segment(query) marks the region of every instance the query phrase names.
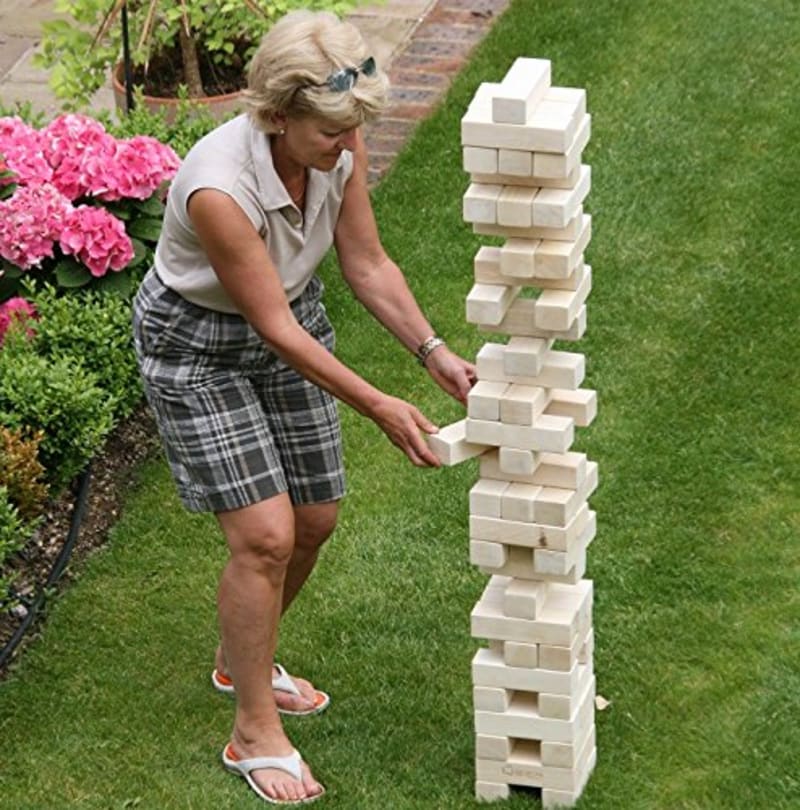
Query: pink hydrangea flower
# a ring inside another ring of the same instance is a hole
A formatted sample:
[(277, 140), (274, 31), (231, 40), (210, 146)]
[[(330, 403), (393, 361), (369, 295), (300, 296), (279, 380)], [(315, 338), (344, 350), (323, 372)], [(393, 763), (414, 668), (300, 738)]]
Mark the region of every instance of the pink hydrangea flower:
[(51, 181), (52, 169), (44, 155), (42, 143), (39, 132), (25, 123), (18, 116), (10, 117), (0, 118), (0, 154), (4, 155), (7, 167), (17, 175), (16, 182), (23, 184), (32, 184)]
[(180, 159), (174, 151), (154, 138), (140, 135), (117, 143), (108, 191), (98, 195), (101, 199), (110, 201), (125, 198), (145, 200), (150, 197), (163, 182), (172, 178), (180, 165)]
[(0, 256), (23, 269), (39, 266), (42, 260), (53, 256), (54, 242), (58, 238), (71, 204), (51, 183), (29, 186), (20, 186), (10, 198), (0, 201)]
[(116, 141), (99, 122), (86, 116), (74, 114), (65, 114), (57, 117), (40, 132), (45, 157), (53, 170), (52, 182), (72, 201), (82, 197), (99, 195), (107, 190), (115, 172), (113, 167)]
[[(0, 304), (0, 344), (2, 344), (5, 335), (12, 323), (16, 320), (23, 320), (37, 317), (36, 311), (32, 304), (25, 299), (20, 297), (13, 297)], [(28, 328), (28, 334), (33, 334), (33, 330)]]
[(117, 271), (122, 270), (133, 258), (134, 252), (131, 240), (127, 235), (123, 223), (105, 209), (81, 204), (67, 214), (59, 240), (60, 247), (65, 254), (74, 255), (77, 260), (86, 266), (93, 276), (100, 277), (110, 270)]

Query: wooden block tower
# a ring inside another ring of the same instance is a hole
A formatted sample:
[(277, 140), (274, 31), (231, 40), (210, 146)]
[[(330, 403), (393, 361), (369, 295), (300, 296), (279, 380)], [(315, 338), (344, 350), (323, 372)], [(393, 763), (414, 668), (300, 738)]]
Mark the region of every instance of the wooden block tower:
[(584, 89), (551, 86), (551, 63), (546, 59), (518, 58), (500, 83), (481, 84), (461, 122), (463, 164), (471, 180), (463, 199), (463, 216), (476, 233), (504, 238), (502, 246), (481, 246), (474, 260), (474, 284), (466, 300), (466, 320), (498, 338), (483, 345), (476, 358), (478, 381), (469, 395), (466, 419), (448, 426), (430, 440), (434, 451), (448, 465), (479, 455), (480, 478), (470, 490), (470, 561), (491, 577), (471, 616), (472, 636), (489, 642), (476, 653), (472, 664), (476, 741), (476, 796), (484, 801), (508, 797), (512, 786), (540, 787), (543, 806), (572, 805), (583, 789), (595, 764), (592, 581), (584, 578), (587, 550), (596, 533), (596, 518), (587, 501), (599, 482), (597, 464), (571, 449), (575, 428), (591, 424), (597, 410), (596, 392), (582, 387), (586, 364), (582, 354), (554, 348), (554, 342), (578, 341), (584, 333), (592, 270), (583, 260), (591, 232), (591, 218), (582, 208), (590, 187), (590, 168), (581, 161), (591, 130)]

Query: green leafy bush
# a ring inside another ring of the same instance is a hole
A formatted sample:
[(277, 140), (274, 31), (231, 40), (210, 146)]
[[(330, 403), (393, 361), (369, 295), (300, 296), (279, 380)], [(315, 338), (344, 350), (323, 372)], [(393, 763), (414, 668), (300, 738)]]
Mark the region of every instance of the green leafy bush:
[(40, 431), (34, 433), (20, 429), (11, 430), (0, 425), (0, 480), (7, 491), (8, 498), (15, 506), (24, 520), (33, 520), (41, 515), (49, 491), (43, 480), (45, 471), (39, 459), (39, 448), (44, 434)]
[(115, 396), (99, 386), (97, 376), (82, 366), (76, 359), (65, 356), (47, 357), (36, 354), (33, 341), (29, 340), (22, 329), (14, 328), (7, 333), (0, 355), (0, 423), (11, 429), (42, 430), (44, 435), (40, 446), (42, 463), (47, 471), (47, 481), (56, 492), (62, 489), (81, 471), (100, 448), (114, 425)]
[(59, 296), (52, 286), (48, 285), (30, 295), (38, 314), (33, 341), (35, 352), (50, 359), (77, 363), (96, 377), (97, 384), (114, 397), (116, 419), (127, 417), (141, 401), (143, 393), (132, 343), (130, 302), (126, 298), (89, 291)]
[(7, 601), (13, 577), (3, 573), (4, 562), (23, 545), (26, 538), (25, 523), (21, 517), (17, 508), (11, 503), (7, 487), (0, 485), (0, 605)]

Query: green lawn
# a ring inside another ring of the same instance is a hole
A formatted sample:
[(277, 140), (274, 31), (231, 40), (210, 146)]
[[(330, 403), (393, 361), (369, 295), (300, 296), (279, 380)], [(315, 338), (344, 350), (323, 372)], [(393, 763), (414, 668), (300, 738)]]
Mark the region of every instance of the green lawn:
[[(476, 53), (436, 115), (424, 124), (374, 197), (383, 236), (437, 327), (459, 351), (472, 356), (487, 338), (463, 321), (477, 240), (461, 220), (459, 120), (480, 81), (498, 81), (518, 54), (552, 59), (554, 84), (587, 87), (593, 134), (586, 156), (593, 169), (591, 262), (594, 275), (587, 335), (576, 348), (587, 355), (589, 385), (600, 393), (600, 415), (574, 445), (600, 464), (601, 487), (591, 501), (600, 525), (588, 568), (594, 582), (597, 689), (612, 705), (597, 716), (599, 763), (579, 805), (594, 810), (800, 808), (800, 626), (799, 381), (794, 356), (800, 318), (795, 195), (800, 185), (800, 6), (786, 1), (515, 1)], [(54, 604), (41, 634), (0, 690), (0, 734), (6, 743), (0, 771), (0, 807), (18, 810), (53, 808), (245, 808), (259, 805), (217, 762), (231, 723), (231, 703), (211, 689), (216, 577), (225, 556), (213, 519), (183, 513), (162, 462), (147, 464), (107, 548), (93, 557), (76, 583)], [(412, 468), (369, 423), (343, 408), (350, 486), (338, 531), (310, 585), (284, 622), (279, 659), (333, 693), (333, 707), (321, 718), (288, 720), (288, 733), (328, 787), (328, 808), (462, 808), (474, 806), (469, 613), (486, 580), (467, 560), (467, 493), (476, 476), (475, 464), (429, 472)], [(413, 401), (442, 425), (461, 416), (404, 352), (362, 314), (327, 265), (328, 307), (339, 330), (339, 354), (372, 381)], [(514, 795), (506, 808), (537, 806), (530, 796)]]

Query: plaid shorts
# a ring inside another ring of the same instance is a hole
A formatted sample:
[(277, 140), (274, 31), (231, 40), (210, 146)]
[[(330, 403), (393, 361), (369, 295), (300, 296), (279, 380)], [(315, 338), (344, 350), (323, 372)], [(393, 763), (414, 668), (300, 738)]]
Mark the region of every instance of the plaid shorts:
[[(141, 285), (133, 307), (134, 341), (147, 399), (154, 414), (180, 498), (189, 511), (225, 511), (253, 504), (279, 493), (288, 492), (294, 504), (322, 503), (343, 497), (345, 485), (340, 429), (336, 399), (283, 364), (242, 317), (196, 306), (163, 284), (152, 269)], [(321, 303), (323, 284), (316, 276), (291, 307), (301, 326), (332, 352), (335, 335)]]

